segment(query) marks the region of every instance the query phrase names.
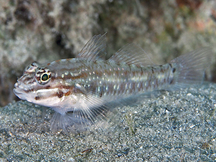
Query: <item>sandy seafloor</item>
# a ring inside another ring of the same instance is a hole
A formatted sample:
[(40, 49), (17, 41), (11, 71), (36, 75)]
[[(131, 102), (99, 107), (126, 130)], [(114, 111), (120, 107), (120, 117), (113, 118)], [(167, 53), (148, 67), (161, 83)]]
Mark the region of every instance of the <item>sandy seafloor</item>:
[(50, 125), (49, 120), (52, 115), (52, 110), (46, 108), (46, 113), (42, 113), (45, 108), (24, 101), (14, 102), (0, 109), (0, 161), (216, 161), (216, 84), (204, 84), (198, 87), (193, 87), (173, 92), (166, 92), (156, 98), (145, 99), (138, 104), (131, 106), (125, 106), (117, 108), (119, 111), (118, 115), (109, 124), (103, 123), (96, 130), (94, 126), (86, 133), (65, 135), (62, 133), (53, 134), (50, 130)]

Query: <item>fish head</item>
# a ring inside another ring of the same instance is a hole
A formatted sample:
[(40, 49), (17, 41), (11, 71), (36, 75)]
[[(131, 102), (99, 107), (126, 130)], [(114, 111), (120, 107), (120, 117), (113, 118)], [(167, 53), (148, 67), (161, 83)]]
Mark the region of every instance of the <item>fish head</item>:
[(26, 100), (33, 103), (49, 107), (56, 107), (61, 100), (62, 98), (62, 93), (59, 93), (59, 88), (57, 88), (58, 83), (55, 82), (52, 78), (54, 74), (49, 68), (40, 66), (40, 65), (35, 62), (33, 62), (33, 63), (26, 67), (24, 71), (22, 76), (18, 79), (14, 86), (13, 90), (16, 96), (23, 100)]

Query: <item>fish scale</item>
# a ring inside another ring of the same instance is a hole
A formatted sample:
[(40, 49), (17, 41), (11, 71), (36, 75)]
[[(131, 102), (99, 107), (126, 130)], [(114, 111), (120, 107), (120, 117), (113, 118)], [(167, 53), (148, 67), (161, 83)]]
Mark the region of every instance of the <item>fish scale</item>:
[(153, 94), (159, 90), (175, 90), (193, 84), (202, 83), (204, 71), (212, 57), (211, 48), (202, 48), (180, 56), (166, 64), (162, 65), (155, 65), (151, 59), (150, 55), (146, 54), (141, 48), (133, 44), (127, 45), (119, 50), (107, 60), (102, 58), (106, 58), (105, 48), (106, 46), (106, 39), (105, 35), (96, 35), (86, 44), (77, 56), (77, 58), (57, 60), (45, 65), (40, 65), (35, 62), (25, 68), (24, 75), (20, 77), (15, 84), (14, 93), (21, 99), (51, 108), (56, 112), (51, 121), (51, 128), (54, 132), (60, 130), (64, 132), (79, 132), (87, 129), (93, 124), (100, 121), (101, 118), (106, 117), (107, 112), (113, 108), (111, 102), (125, 102), (122, 99), (130, 100), (131, 98), (148, 94)]

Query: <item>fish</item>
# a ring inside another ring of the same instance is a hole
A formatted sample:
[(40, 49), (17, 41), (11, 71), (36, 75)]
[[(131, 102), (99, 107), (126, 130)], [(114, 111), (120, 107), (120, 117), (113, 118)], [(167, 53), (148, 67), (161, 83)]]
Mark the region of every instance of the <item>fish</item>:
[(106, 34), (100, 34), (92, 37), (84, 46), (75, 58), (63, 59), (42, 65), (36, 62), (32, 63), (26, 67), (22, 75), (15, 84), (13, 90), (15, 95), (21, 99), (36, 104), (51, 108), (55, 112), (51, 120), (51, 130), (55, 132), (60, 130), (65, 133), (72, 132), (81, 132), (87, 130), (93, 125), (99, 122), (103, 119), (107, 117), (107, 113), (114, 108), (113, 103), (119, 103), (147, 94), (152, 94), (161, 90), (177, 90), (183, 87), (188, 87), (193, 84), (198, 84), (202, 83), (206, 69), (209, 65), (212, 55), (211, 48), (204, 47), (182, 55), (165, 64), (161, 65), (154, 64), (152, 60), (152, 56), (148, 54), (140, 47), (132, 43), (123, 47), (109, 57), (106, 51)]

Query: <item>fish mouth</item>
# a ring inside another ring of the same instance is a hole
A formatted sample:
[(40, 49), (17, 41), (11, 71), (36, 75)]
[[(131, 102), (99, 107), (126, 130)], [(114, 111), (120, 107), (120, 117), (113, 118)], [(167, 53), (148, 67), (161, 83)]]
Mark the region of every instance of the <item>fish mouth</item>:
[(14, 88), (16, 88), (20, 85), (19, 82), (17, 82), (14, 84)]
[(23, 100), (29, 100), (32, 96), (32, 92), (31, 94), (32, 90), (30, 88), (23, 83), (18, 80), (14, 85), (14, 87), (13, 91), (15, 95), (19, 98)]
[(22, 97), (24, 93), (24, 90), (21, 88), (19, 83), (17, 81), (14, 85), (14, 87), (13, 91), (15, 95), (21, 99), (24, 97)]
[(18, 96), (19, 95), (23, 93), (19, 90), (20, 89), (15, 88), (13, 90), (14, 94)]
[(14, 89), (13, 90), (15, 94), (18, 94), (22, 92), (20, 92), (21, 90), (19, 82), (16, 82), (14, 85)]

